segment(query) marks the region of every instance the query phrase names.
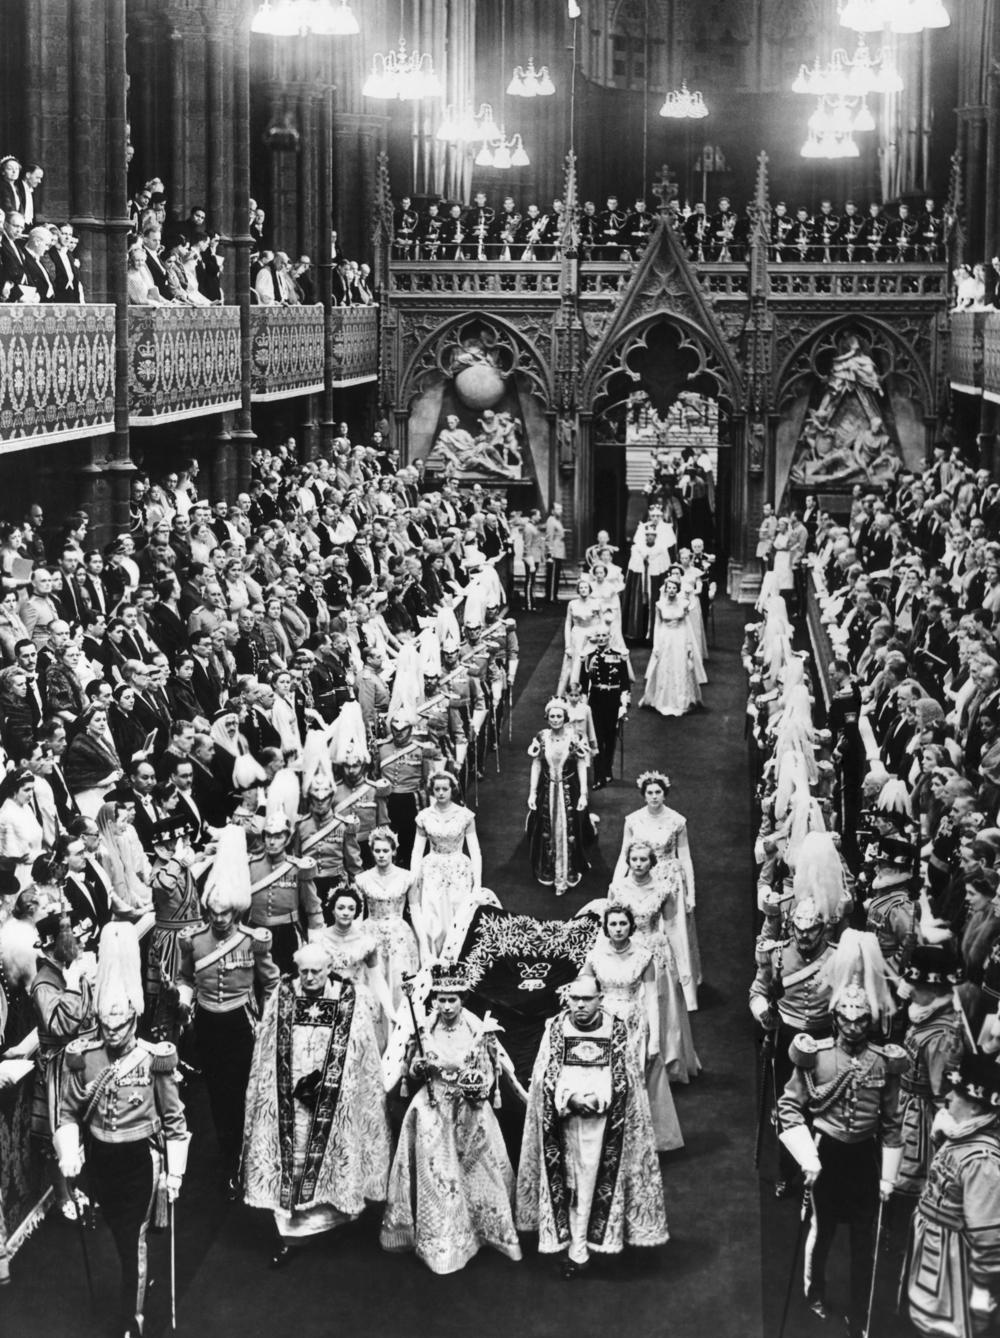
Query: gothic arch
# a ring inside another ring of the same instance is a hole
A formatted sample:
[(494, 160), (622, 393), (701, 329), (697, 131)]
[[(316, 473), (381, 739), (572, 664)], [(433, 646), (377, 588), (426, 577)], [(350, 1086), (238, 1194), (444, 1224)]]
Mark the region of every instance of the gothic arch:
[(696, 357), (696, 366), (687, 376), (687, 381), (707, 378), (713, 384), (715, 395), (733, 415), (741, 411), (742, 389), (738, 368), (726, 349), (719, 346), (712, 334), (687, 317), (674, 310), (662, 309), (645, 313), (619, 330), (612, 339), (596, 351), (581, 380), (580, 407), (585, 412), (592, 412), (606, 392), (613, 376), (623, 373), (633, 381), (639, 382), (640, 374), (628, 361), (636, 350), (647, 349), (649, 333), (660, 324), (672, 325), (680, 335), (679, 351), (691, 351)]
[(839, 339), (849, 332), (857, 333), (875, 362), (883, 381), (890, 376), (909, 391), (910, 397), (920, 404), (924, 418), (933, 417), (937, 409), (934, 385), (930, 369), (930, 345), (926, 323), (918, 317), (913, 325), (898, 330), (873, 315), (843, 314), (815, 326), (792, 331), (794, 345), (781, 364), (775, 380), (775, 404), (779, 412), (808, 389), (822, 373), (817, 365), (825, 356), (836, 352)]
[(430, 329), (420, 341), (406, 365), (399, 382), (395, 408), (397, 412), (408, 410), (415, 399), (448, 372), (447, 357), (473, 332), (490, 332), (494, 337), (492, 345), (505, 363), (505, 372), (520, 374), (526, 379), (530, 393), (549, 411), (554, 403), (553, 367), (542, 346), (552, 349), (551, 334), (541, 326), (536, 327), (537, 343), (505, 317), (479, 310), (470, 310), (455, 315)]

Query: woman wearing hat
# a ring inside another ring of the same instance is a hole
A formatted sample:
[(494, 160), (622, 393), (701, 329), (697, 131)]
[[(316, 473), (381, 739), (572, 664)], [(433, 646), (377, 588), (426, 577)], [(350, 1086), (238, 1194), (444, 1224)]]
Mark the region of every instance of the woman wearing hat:
[(491, 1103), (499, 1104), (499, 1065), (495, 1040), (482, 1021), (463, 1007), (463, 997), (469, 987), (465, 968), (437, 962), (432, 969), (431, 996), (434, 1011), (410, 1042), (406, 1057), (406, 1078), (421, 1083), (405, 1115), (392, 1168), (380, 1239), (383, 1249), (395, 1251), (413, 1250), (434, 1273), (447, 1274), (462, 1269), (484, 1244), (517, 1261), (522, 1257), (513, 1219), (514, 1175)]

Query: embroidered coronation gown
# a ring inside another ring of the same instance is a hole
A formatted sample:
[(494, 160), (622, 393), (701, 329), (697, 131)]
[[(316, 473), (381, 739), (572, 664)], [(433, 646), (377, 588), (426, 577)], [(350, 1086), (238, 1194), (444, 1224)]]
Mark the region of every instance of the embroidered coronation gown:
[[(413, 1250), (434, 1273), (445, 1274), (460, 1270), (486, 1244), (517, 1261), (522, 1256), (513, 1218), (514, 1175), (489, 1097), (494, 1078), (494, 1067), (480, 1021), (464, 1009), (453, 1031), (434, 1019), (423, 1034), (423, 1049), (439, 1069), (415, 1094), (404, 1117), (391, 1170), (380, 1242), (389, 1251)], [(472, 1099), (465, 1093), (478, 1088)]]
[(649, 950), (655, 967), (660, 1021), (659, 1033), (660, 1055), (670, 1081), (686, 1083), (700, 1072), (701, 1068), (692, 1037), (689, 1014), (672, 948), (662, 925), (663, 907), (676, 895), (665, 878), (656, 876), (655, 869), (642, 884), (630, 872), (611, 883), (606, 906), (623, 906), (630, 910), (636, 922), (632, 942)]
[(700, 685), (707, 680), (689, 615), (689, 600), (685, 595), (671, 600), (664, 595), (656, 603), (652, 654), (648, 663), (645, 687), (640, 706), (649, 706), (662, 715), (669, 717), (682, 715), (702, 701)]
[(377, 947), (377, 965), (387, 985), (394, 1009), (398, 1010), (403, 998), (402, 984), (404, 976), (413, 975), (420, 967), (417, 941), (413, 930), (404, 918), (403, 913), (412, 878), (408, 870), (391, 865), (388, 878), (383, 880), (376, 869), (365, 870), (357, 876), (356, 885), (364, 896), (367, 912), (365, 926), (374, 936)]
[(604, 1007), (625, 1023), (637, 1070), (644, 1075), (657, 1152), (676, 1150), (684, 1145), (675, 1107), (662, 1056), (657, 1056), (647, 1065), (649, 1036), (642, 978), (653, 959), (651, 950), (632, 941), (625, 953), (618, 953), (607, 940), (599, 940), (587, 957), (584, 970), (593, 974), (602, 990)]
[(429, 848), (424, 855), (418, 872), (421, 884), (420, 907), (427, 941), (433, 956), (439, 955), (454, 917), (464, 903), (474, 898), (474, 874), (472, 860), (463, 850), (467, 832), (474, 823), (476, 815), (464, 806), (456, 804), (442, 811), (431, 805), (416, 816), (416, 827), (426, 836)]
[(589, 865), (582, 846), (592, 831), (587, 814), (576, 810), (581, 791), (577, 767), (579, 757), (588, 757), (588, 751), (574, 730), (567, 726), (559, 734), (545, 728), (537, 734), (528, 749), (528, 756), (540, 762), (536, 810), (529, 814), (528, 833), (533, 875), (539, 883), (561, 890), (576, 885)]
[(629, 875), (626, 853), (632, 843), (637, 841), (648, 844), (656, 857), (653, 874), (666, 888), (659, 910), (660, 927), (672, 950), (688, 1011), (698, 1010), (697, 987), (701, 982), (701, 970), (694, 917), (695, 881), (685, 818), (675, 810), (665, 807), (656, 816), (646, 806), (628, 815), (624, 823), (622, 845), (614, 875), (615, 883), (625, 882)]

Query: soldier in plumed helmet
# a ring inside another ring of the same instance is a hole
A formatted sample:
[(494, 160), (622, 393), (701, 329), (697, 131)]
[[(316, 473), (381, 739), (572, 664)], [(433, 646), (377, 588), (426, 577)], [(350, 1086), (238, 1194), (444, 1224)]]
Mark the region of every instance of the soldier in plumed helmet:
[(873, 1043), (872, 1035), (884, 1029), (892, 1011), (875, 936), (846, 931), (831, 971), (834, 1036), (818, 1040), (806, 1032), (795, 1037), (789, 1052), (794, 1069), (779, 1099), (780, 1139), (802, 1168), (814, 1218), (805, 1250), (805, 1294), (811, 1309), (819, 1318), (827, 1318), (826, 1265), (838, 1224), (847, 1225), (850, 1237), (850, 1290), (847, 1331), (850, 1338), (861, 1338), (866, 1325), (875, 1246), (873, 1229), (879, 1198), (887, 1200), (895, 1188), (902, 1154), (899, 1083), (906, 1066), (906, 1054), (898, 1045)]
[(220, 834), (215, 862), (207, 881), (204, 903), (208, 924), (182, 933), (178, 987), (181, 1022), (193, 1021), (223, 1166), (225, 1191), (234, 1199), (238, 1192), (236, 1178), (243, 1133), (245, 1095), (253, 1048), (254, 1024), (260, 1004), (278, 984), (279, 972), (271, 956), (271, 931), (239, 922), (250, 912), (251, 898), (245, 831), (230, 824)]
[(75, 1040), (67, 1047), (66, 1070), (54, 1139), (62, 1173), (72, 1182), (87, 1164), (91, 1189), (110, 1228), (122, 1267), (119, 1335), (140, 1338), (148, 1273), (146, 1241), (162, 1176), (167, 1199), (172, 1202), (178, 1195), (186, 1168), (189, 1138), (177, 1084), (177, 1051), (171, 1042), (149, 1043), (137, 1037), (136, 1028), (143, 1009), (138, 940), (133, 925), (112, 921), (102, 932), (95, 997), (99, 1036)]

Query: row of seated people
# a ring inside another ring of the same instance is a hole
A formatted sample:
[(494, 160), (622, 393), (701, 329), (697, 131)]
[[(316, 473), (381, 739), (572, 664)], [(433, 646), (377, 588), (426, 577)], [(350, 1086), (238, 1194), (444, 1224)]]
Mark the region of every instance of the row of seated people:
[[(816, 214), (811, 214), (805, 205), (799, 205), (792, 216), (785, 201), (775, 203), (769, 221), (769, 259), (774, 263), (878, 263), (909, 262), (938, 263), (944, 260), (949, 221), (931, 197), (925, 200), (923, 210), (915, 216), (905, 202), (898, 205), (894, 216), (883, 211), (882, 205), (873, 201), (864, 215), (853, 200), (846, 201), (842, 213), (837, 214), (830, 199), (824, 197)], [(679, 223), (690, 257), (697, 262), (737, 262), (746, 259), (751, 227), (749, 216), (736, 214), (727, 197), (721, 197), (717, 211), (709, 216), (702, 201)]]
[[(504, 197), (500, 210), (488, 205), (486, 192), (477, 192), (470, 206), (431, 201), (421, 213), (408, 195), (400, 198), (393, 220), (393, 255), (396, 260), (558, 260), (563, 247), (572, 243), (583, 260), (637, 260), (648, 242), (656, 220), (641, 196), (627, 210), (613, 194), (607, 198), (604, 210), (598, 211), (593, 201), (585, 201), (575, 219), (568, 220), (563, 200), (556, 198), (547, 211), (530, 202), (522, 212), (512, 195)], [(853, 200), (845, 202), (842, 213), (835, 212), (832, 201), (825, 197), (814, 215), (802, 204), (791, 214), (784, 200), (774, 204), (769, 223), (769, 257), (774, 263), (889, 262), (937, 262), (943, 261), (950, 220), (931, 197), (916, 215), (904, 201), (891, 216), (875, 201), (863, 215)], [(724, 195), (711, 215), (703, 201), (674, 215), (691, 259), (700, 262), (740, 262), (746, 258), (750, 234), (750, 217), (735, 210)]]
[[(486, 192), (479, 191), (471, 204), (429, 202), (424, 213), (417, 211), (410, 196), (402, 196), (393, 214), (393, 257), (398, 260), (454, 261), (458, 260), (543, 261), (557, 259), (566, 243), (567, 220), (564, 202), (557, 198), (546, 209), (531, 201), (522, 211), (512, 195), (504, 196), (500, 210), (488, 205)], [(585, 202), (573, 225), (574, 243), (583, 259), (606, 260), (635, 259), (644, 251), (656, 221), (644, 198), (637, 198), (628, 210), (611, 194), (600, 212), (592, 200)]]

